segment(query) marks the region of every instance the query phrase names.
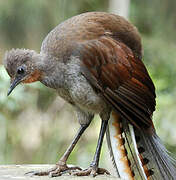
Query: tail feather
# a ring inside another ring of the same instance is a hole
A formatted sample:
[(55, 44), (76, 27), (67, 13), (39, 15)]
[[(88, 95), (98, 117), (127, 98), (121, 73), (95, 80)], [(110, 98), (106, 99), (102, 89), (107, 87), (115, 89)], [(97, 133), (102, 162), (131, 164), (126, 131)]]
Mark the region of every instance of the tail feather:
[(145, 130), (138, 130), (136, 127), (135, 130), (135, 136), (139, 139), (137, 143), (138, 148), (143, 148), (145, 151), (141, 153), (142, 158), (148, 161), (146, 165), (149, 171), (150, 176), (154, 179), (159, 180), (157, 179), (170, 180), (176, 180), (176, 167), (175, 169), (176, 160), (173, 158), (169, 156), (168, 152), (162, 143), (160, 139), (154, 131), (152, 134), (147, 133)]
[[(136, 179), (146, 180), (146, 175), (142, 172), (143, 170), (137, 158), (137, 155), (133, 147), (133, 140), (132, 140), (127, 121), (123, 121), (120, 117), (118, 117), (116, 113), (112, 113), (109, 122), (109, 126), (108, 126), (106, 134), (108, 146), (113, 164), (117, 171), (118, 177), (128, 180)], [(125, 126), (124, 124), (126, 122)]]
[(139, 155), (139, 151), (138, 151), (135, 137), (134, 130), (133, 126), (129, 124), (129, 128), (131, 136), (133, 143), (134, 148), (137, 159), (141, 174), (143, 175), (141, 176), (147, 180), (147, 177), (144, 170), (141, 160)]
[(114, 165), (117, 171), (118, 176), (123, 179), (130, 180), (134, 180), (134, 177), (130, 166), (126, 152), (126, 148), (124, 146), (124, 140), (122, 136), (122, 134), (120, 118), (117, 114), (112, 112), (111, 115), (109, 122), (109, 125), (106, 132), (107, 141), (110, 152), (111, 157), (114, 163)]
[(113, 165), (116, 171), (118, 177), (120, 177), (119, 171), (116, 163), (115, 158), (113, 152), (114, 154), (111, 142), (111, 138), (109, 126), (108, 125), (106, 132), (106, 138), (109, 151), (111, 160), (112, 160)]
[(133, 126), (129, 124), (129, 122), (123, 119), (122, 124), (124, 132), (123, 134), (126, 142), (125, 145), (128, 153), (128, 157), (131, 163), (131, 167), (134, 173), (135, 177), (135, 179), (146, 180), (147, 180), (147, 177), (144, 171), (143, 166), (140, 160), (139, 153), (138, 151), (135, 137), (134, 132)]
[(136, 128), (129, 124), (127, 120), (123, 119), (115, 113), (112, 112), (109, 123), (109, 127), (107, 129), (107, 141), (111, 156), (119, 177), (128, 180), (134, 179), (147, 180), (145, 179), (154, 180), (176, 180), (176, 160), (170, 156), (168, 152), (155, 132), (153, 128), (150, 132)]

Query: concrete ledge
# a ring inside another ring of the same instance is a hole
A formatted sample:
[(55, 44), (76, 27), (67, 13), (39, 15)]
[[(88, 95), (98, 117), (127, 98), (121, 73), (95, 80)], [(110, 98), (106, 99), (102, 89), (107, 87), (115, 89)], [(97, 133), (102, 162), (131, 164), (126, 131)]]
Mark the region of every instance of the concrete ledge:
[(49, 178), (48, 176), (40, 176), (42, 177), (34, 176), (30, 177), (32, 176), (25, 175), (25, 173), (30, 171), (43, 169), (47, 169), (53, 167), (53, 165), (0, 165), (0, 180), (52, 180), (50, 179), (57, 180), (84, 180), (118, 180), (118, 178), (113, 176), (105, 175), (100, 175), (95, 177), (95, 178), (87, 176), (81, 177), (65, 175), (58, 177)]

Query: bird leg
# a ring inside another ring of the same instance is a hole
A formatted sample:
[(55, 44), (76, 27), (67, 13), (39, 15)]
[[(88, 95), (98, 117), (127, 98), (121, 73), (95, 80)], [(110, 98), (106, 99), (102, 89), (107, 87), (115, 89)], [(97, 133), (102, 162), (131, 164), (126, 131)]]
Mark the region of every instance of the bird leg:
[(76, 135), (70, 145), (65, 152), (58, 162), (56, 163), (55, 167), (52, 168), (48, 170), (44, 171), (32, 171), (25, 174), (27, 174), (41, 176), (49, 175), (50, 177), (54, 177), (59, 176), (66, 172), (71, 173), (72, 170), (81, 170), (81, 168), (76, 166), (74, 167), (68, 167), (66, 163), (66, 162), (68, 158), (75, 146), (78, 141), (83, 133), (89, 125), (90, 123), (84, 125), (83, 126), (82, 124), (78, 131)]
[(95, 176), (99, 174), (110, 174), (107, 170), (102, 168), (98, 168), (100, 155), (102, 145), (105, 132), (106, 132), (106, 128), (108, 124), (108, 121), (106, 120), (102, 120), (102, 121), (99, 137), (96, 150), (92, 163), (91, 162), (90, 167), (84, 170), (82, 170), (75, 172), (71, 173), (74, 175), (81, 176), (85, 176), (90, 175)]

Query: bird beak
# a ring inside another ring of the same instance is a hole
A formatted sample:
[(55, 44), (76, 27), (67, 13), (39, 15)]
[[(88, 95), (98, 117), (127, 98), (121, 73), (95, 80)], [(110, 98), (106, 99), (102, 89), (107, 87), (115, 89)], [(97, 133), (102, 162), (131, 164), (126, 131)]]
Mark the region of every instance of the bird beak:
[(15, 87), (20, 83), (22, 78), (20, 77), (18, 77), (14, 79), (11, 83), (10, 87), (8, 91), (7, 96), (9, 96)]

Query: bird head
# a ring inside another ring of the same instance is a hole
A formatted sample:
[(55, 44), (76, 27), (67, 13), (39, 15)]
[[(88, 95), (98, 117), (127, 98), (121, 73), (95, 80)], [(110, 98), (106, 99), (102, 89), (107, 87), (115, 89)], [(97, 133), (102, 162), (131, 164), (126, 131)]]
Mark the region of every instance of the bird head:
[(11, 84), (7, 95), (11, 95), (10, 94), (17, 85), (21, 83), (31, 83), (40, 80), (41, 74), (42, 73), (38, 70), (37, 69), (35, 61), (37, 61), (37, 58), (40, 56), (35, 51), (26, 49), (13, 49), (11, 50), (6, 52), (3, 60), (4, 64), (5, 67), (11, 79)]

